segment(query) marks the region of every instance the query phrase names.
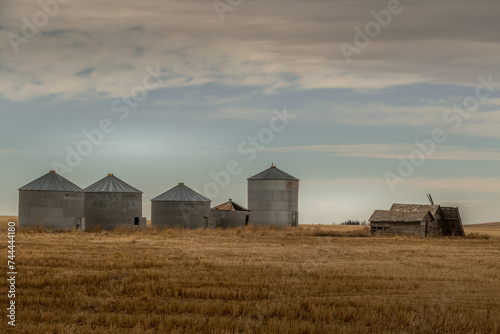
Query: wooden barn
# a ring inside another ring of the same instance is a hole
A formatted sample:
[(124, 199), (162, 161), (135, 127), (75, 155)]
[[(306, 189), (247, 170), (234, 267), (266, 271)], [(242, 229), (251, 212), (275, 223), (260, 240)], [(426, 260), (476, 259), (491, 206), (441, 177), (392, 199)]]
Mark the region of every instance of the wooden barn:
[(406, 211), (376, 210), (370, 218), (371, 232), (375, 233), (379, 232), (388, 234), (409, 235), (418, 235), (425, 237), (433, 233), (434, 223), (434, 216), (428, 211), (404, 212)]
[(457, 207), (442, 207), (438, 205), (393, 204), (390, 210), (376, 210), (370, 219), (371, 231), (373, 235), (378, 232), (390, 234), (413, 235), (418, 235), (423, 237), (440, 235), (449, 236), (465, 236), (459, 211)]

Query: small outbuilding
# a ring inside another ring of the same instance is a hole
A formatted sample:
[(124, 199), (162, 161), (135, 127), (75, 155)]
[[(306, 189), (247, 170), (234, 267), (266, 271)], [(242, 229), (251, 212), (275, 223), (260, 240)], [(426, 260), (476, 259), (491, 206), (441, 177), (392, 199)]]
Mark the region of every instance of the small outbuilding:
[(212, 221), (215, 221), (215, 227), (226, 228), (233, 227), (237, 227), (248, 226), (250, 219), (250, 210), (249, 210), (238, 204), (229, 199), (229, 201), (219, 205), (211, 209), (210, 217)]
[(421, 210), (421, 211), (410, 212), (385, 210), (376, 210), (373, 214), (370, 219), (371, 232), (375, 233), (379, 232), (387, 234), (410, 235), (418, 235), (424, 237), (433, 234), (433, 228), (434, 218), (430, 212)]
[[(448, 236), (463, 236), (465, 235), (458, 207), (443, 207), (439, 205), (403, 204), (394, 203), (389, 210), (376, 210), (370, 219), (371, 233), (381, 232), (389, 234), (405, 234), (425, 236), (435, 236), (439, 235)], [(419, 231), (414, 224), (420, 223)]]
[(103, 230), (112, 230), (119, 226), (146, 228), (146, 219), (142, 217), (142, 192), (116, 177), (112, 174), (108, 174), (106, 177), (85, 188), (85, 208), (84, 213), (85, 215), (87, 228), (100, 226)]
[(188, 187), (184, 183), (180, 183), (176, 186), (151, 200), (151, 226), (157, 228), (172, 228), (177, 227), (194, 229), (202, 227), (209, 228), (210, 205), (211, 201), (207, 198)]
[(19, 227), (25, 227), (39, 225), (52, 230), (69, 230), (76, 229), (85, 230), (84, 207), (84, 194), (83, 189), (59, 175), (52, 169), (50, 172), (20, 188), (19, 189)]

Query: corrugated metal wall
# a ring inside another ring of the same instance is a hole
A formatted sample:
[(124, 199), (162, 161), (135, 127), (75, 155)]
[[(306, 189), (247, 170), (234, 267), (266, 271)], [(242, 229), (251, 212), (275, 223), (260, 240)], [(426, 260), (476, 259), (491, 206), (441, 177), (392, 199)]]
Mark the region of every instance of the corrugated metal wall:
[(248, 180), (248, 209), (252, 211), (252, 224), (277, 226), (278, 227), (298, 226), (298, 205), (299, 181), (281, 180)]
[(55, 230), (57, 229), (72, 230), (75, 226), (76, 218), (84, 216), (84, 192), (78, 192), (42, 191), (19, 191), (19, 227), (26, 227), (34, 225), (43, 224), (46, 228)]
[(84, 212), (87, 228), (93, 228), (99, 226), (106, 230), (111, 230), (119, 226), (123, 226), (134, 227), (137, 218), (142, 218), (142, 194), (134, 193), (107, 193), (103, 192), (97, 193), (93, 193), (85, 192), (85, 208)]
[(215, 226), (218, 228), (222, 228), (241, 227), (246, 226), (247, 222), (250, 222), (250, 218), (251, 212), (247, 211), (230, 211), (216, 210), (212, 210), (210, 214), (211, 214), (211, 218), (215, 221)]
[(151, 210), (151, 226), (155, 228), (171, 228), (175, 227), (195, 229), (202, 227), (209, 227), (210, 209), (210, 202), (194, 202), (172, 201), (152, 201)]

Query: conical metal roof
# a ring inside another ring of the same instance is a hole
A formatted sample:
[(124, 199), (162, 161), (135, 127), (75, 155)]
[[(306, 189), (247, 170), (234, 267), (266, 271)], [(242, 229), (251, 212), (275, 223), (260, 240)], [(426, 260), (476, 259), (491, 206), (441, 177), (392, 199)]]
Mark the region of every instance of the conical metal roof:
[(141, 191), (135, 188), (116, 177), (112, 174), (107, 174), (109, 175), (95, 183), (84, 189), (85, 192), (94, 193), (104, 192), (109, 193), (142, 193)]
[(276, 166), (272, 165), (271, 167), (267, 169), (262, 172), (255, 175), (247, 179), (250, 180), (283, 180), (298, 181), (300, 180), (287, 173), (277, 168)]
[(229, 201), (225, 203), (219, 205), (211, 209), (211, 210), (216, 211), (251, 211), (246, 208), (234, 202), (230, 199), (229, 200)]
[(18, 189), (21, 191), (50, 191), (73, 192), (84, 192), (81, 188), (56, 173), (55, 171), (51, 170), (50, 172)]
[(186, 186), (182, 182), (178, 185), (164, 193), (152, 199), (151, 201), (173, 201), (194, 202), (210, 202), (210, 200)]

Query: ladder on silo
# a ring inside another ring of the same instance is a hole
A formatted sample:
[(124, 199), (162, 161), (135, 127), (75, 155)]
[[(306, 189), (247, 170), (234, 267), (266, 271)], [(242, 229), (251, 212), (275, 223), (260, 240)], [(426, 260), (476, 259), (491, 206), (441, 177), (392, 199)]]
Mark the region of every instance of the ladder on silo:
[(292, 212), (293, 208), (293, 182), (287, 182), (286, 187), (287, 185), (287, 208), (288, 222), (289, 226), (292, 226), (293, 228), (293, 216)]

